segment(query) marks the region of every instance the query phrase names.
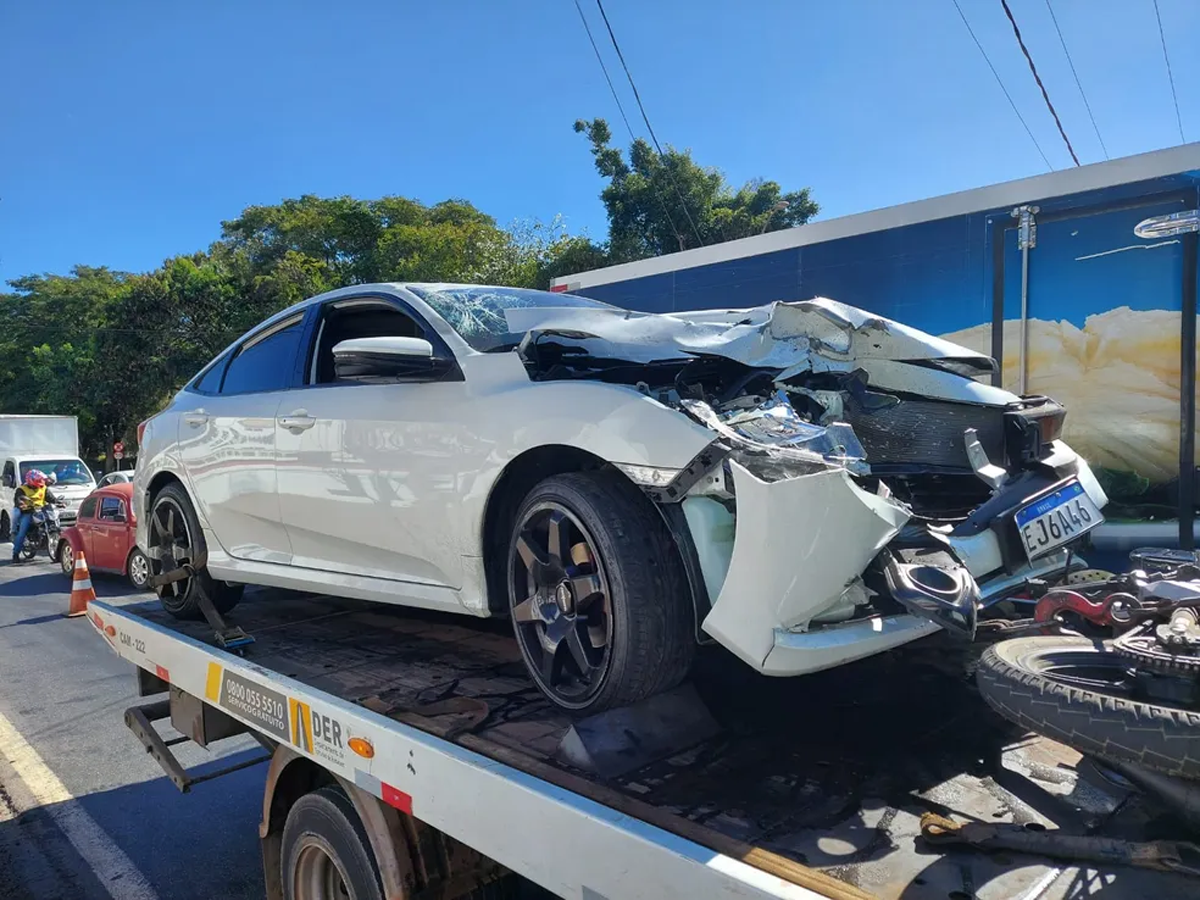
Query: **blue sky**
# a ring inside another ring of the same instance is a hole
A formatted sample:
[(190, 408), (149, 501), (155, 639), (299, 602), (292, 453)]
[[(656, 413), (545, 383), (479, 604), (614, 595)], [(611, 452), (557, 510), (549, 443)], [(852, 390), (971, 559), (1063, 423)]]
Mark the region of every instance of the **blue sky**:
[[(570, 127), (577, 117), (605, 116), (623, 144), (627, 137), (571, 0), (346, 0), (342, 3), (209, 0), (90, 2), (3, 3), (0, 30), (0, 280), (40, 271), (64, 272), (76, 262), (141, 272), (176, 254), (205, 248), (243, 207), (300, 195), (413, 196), (430, 203), (452, 196), (468, 199), (500, 221), (563, 214), (570, 228), (602, 239), (606, 222), (586, 141)], [(734, 183), (765, 176), (790, 189), (809, 185), (827, 218), (1047, 171), (948, 0), (607, 0), (606, 7), (660, 140), (691, 149), (699, 162), (720, 167)], [(1179, 138), (1151, 0), (1051, 0), (1111, 157), (1176, 145)], [(1054, 167), (1071, 164), (997, 0), (959, 1)], [(1082, 162), (1104, 159), (1042, 0), (1009, 1)], [(1199, 2), (1159, 0), (1187, 138), (1200, 141)], [(592, 0), (580, 0), (616, 80), (621, 74)], [(636, 109), (623, 80), (616, 83), (636, 128)]]

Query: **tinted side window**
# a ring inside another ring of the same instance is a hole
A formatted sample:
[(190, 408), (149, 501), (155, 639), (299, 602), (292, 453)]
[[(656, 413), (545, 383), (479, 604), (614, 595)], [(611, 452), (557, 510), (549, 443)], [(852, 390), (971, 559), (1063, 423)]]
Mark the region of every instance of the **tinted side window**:
[(210, 367), (193, 385), (193, 389), (200, 392), (214, 394), (219, 392), (222, 378), (228, 359), (223, 357)]
[(97, 497), (89, 497), (82, 502), (78, 515), (81, 518), (92, 518), (96, 515)]
[(100, 519), (105, 520), (116, 520), (124, 518), (124, 505), (119, 498), (106, 497), (101, 499), (100, 512)]
[(221, 394), (235, 394), (279, 390), (290, 386), (302, 331), (303, 317), (299, 317), (274, 329), (263, 336), (257, 336), (242, 346), (228, 365), (221, 390)]

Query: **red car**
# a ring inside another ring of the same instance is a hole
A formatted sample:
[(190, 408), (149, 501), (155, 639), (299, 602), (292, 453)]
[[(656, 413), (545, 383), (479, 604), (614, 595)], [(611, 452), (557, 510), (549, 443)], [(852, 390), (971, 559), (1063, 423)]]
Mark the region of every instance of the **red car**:
[(137, 548), (135, 541), (136, 522), (131, 508), (132, 482), (105, 485), (95, 490), (81, 503), (75, 524), (63, 531), (58, 551), (58, 560), (64, 574), (73, 578), (76, 557), (82, 549), (90, 571), (109, 572), (127, 576), (135, 588), (145, 589), (150, 573), (147, 557)]

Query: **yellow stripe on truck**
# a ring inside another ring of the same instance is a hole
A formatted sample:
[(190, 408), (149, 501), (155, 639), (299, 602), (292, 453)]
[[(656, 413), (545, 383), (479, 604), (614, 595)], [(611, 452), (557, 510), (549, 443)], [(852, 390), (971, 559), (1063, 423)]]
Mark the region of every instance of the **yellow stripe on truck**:
[(219, 663), (209, 662), (208, 665), (205, 692), (206, 699), (215, 703), (219, 702), (222, 675), (222, 668)]

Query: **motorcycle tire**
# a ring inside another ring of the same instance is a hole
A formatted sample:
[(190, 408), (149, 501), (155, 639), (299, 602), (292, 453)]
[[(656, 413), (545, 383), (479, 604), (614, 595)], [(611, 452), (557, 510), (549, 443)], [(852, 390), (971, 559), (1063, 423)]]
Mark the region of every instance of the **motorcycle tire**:
[(43, 544), (43, 540), (41, 535), (27, 534), (20, 553), (19, 558), (23, 561), (30, 561), (34, 559), (42, 548)]
[(1168, 775), (1194, 779), (1200, 778), (1200, 711), (1158, 702), (1147, 702), (1125, 695), (1121, 685), (1128, 684), (1129, 662), (1113, 652), (1107, 644), (1082, 637), (1040, 636), (1001, 641), (985, 650), (976, 674), (979, 690), (992, 709), (1011, 722), (1103, 760), (1135, 764)]

